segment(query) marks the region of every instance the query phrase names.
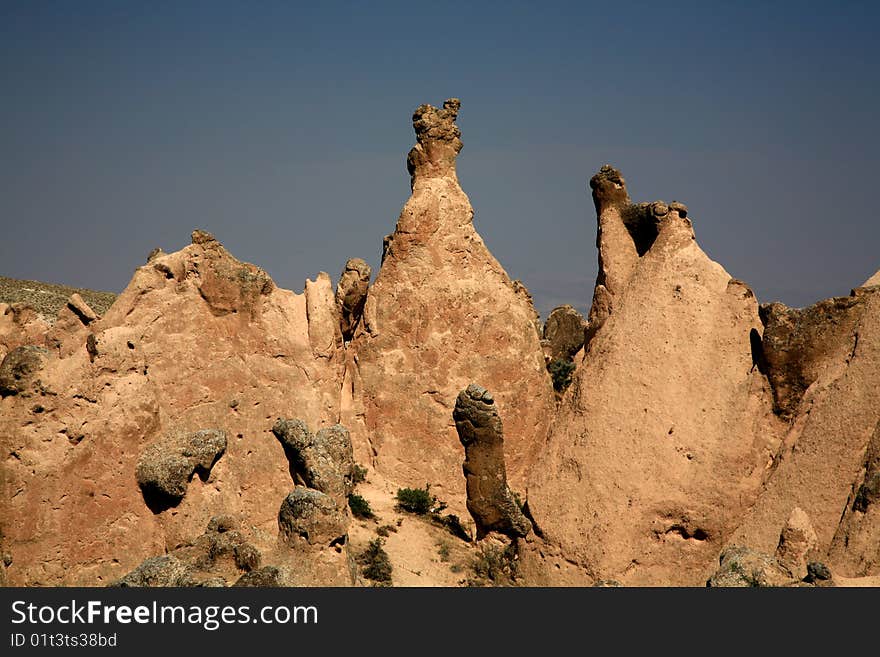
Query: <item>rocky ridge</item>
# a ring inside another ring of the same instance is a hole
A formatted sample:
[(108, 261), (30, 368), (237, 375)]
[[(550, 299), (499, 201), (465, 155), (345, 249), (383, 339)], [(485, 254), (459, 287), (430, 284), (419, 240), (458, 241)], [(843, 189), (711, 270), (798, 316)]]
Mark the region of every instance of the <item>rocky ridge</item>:
[[(509, 278), (475, 231), (472, 209), (454, 169), (462, 145), (456, 98), (438, 108), (422, 104), (412, 116), (417, 140), (406, 161), (413, 191), (388, 237), (376, 280), (363, 259), (348, 259), (335, 289), (323, 271), (299, 295), (279, 288), (260, 267), (237, 260), (209, 233), (196, 229), (190, 245), (172, 254), (156, 249), (111, 306), (72, 290), (49, 318), (15, 297), (0, 307), (0, 583), (15, 585), (222, 586), (376, 585), (365, 573), (364, 554), (386, 555), (391, 582), (400, 585), (689, 585), (832, 586), (875, 585), (880, 574), (880, 379), (880, 272), (850, 294), (800, 309), (765, 303), (700, 250), (687, 206), (677, 202), (633, 203), (621, 172), (606, 164), (589, 182), (597, 217), (598, 275), (587, 320), (568, 307), (556, 309), (541, 328), (526, 288)], [(396, 505), (401, 488), (423, 490), (430, 506), (421, 517)]]

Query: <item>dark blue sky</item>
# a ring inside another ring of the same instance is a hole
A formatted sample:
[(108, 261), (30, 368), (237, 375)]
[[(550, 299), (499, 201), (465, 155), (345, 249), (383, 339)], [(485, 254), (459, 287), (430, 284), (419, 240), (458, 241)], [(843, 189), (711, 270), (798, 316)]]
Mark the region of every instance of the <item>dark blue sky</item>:
[(596, 270), (595, 219), (586, 181), (606, 161), (622, 169), (634, 200), (679, 200), (688, 203), (701, 246), (733, 275), (752, 284), (760, 300), (800, 305), (847, 292), (880, 268), (880, 228), (875, 191), (880, 174), (878, 5), (874, 3), (480, 2), (389, 3), (0, 1), (0, 275), (120, 291), (154, 245), (171, 252), (187, 245), (192, 228), (211, 230), (236, 256), (264, 267), (281, 286), (301, 291), (304, 280), (322, 269), (336, 278), (347, 257), (361, 256), (378, 268), (382, 237), (392, 230), (410, 188), (404, 160), (413, 140), (411, 113), (418, 104), (460, 96), (464, 149), (459, 158), (459, 177), (475, 208), (475, 226), (510, 275), (528, 285), (542, 314), (559, 303), (588, 306)]

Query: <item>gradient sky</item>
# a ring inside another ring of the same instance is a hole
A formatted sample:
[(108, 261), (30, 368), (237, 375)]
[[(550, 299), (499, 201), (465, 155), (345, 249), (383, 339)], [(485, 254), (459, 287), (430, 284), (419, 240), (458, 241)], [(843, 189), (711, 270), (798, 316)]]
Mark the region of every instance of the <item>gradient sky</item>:
[(848, 292), (880, 268), (880, 224), (874, 190), (880, 174), (878, 3), (868, 2), (322, 2), (0, 1), (0, 274), (119, 292), (155, 245), (172, 252), (188, 244), (192, 228), (209, 229), (237, 257), (264, 267), (280, 285), (301, 292), (305, 279), (325, 270), (336, 280), (346, 258), (359, 256), (378, 268), (383, 236), (392, 231), (410, 187), (404, 159), (414, 140), (410, 117), (415, 106), (461, 97), (459, 178), (475, 209), (475, 226), (509, 274), (527, 284), (542, 315), (559, 303), (588, 307), (596, 272), (595, 217), (586, 181), (606, 161), (622, 169), (633, 199), (687, 202), (701, 247), (732, 274), (752, 285), (760, 301), (781, 300), (795, 307)]

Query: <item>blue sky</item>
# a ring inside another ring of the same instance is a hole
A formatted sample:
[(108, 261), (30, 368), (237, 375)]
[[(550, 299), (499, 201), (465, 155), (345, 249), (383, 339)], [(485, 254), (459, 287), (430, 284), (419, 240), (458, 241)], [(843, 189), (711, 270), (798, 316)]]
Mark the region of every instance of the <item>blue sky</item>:
[(404, 160), (413, 140), (411, 113), (417, 105), (461, 97), (459, 178), (475, 209), (475, 226), (512, 278), (523, 279), (543, 314), (559, 302), (588, 307), (596, 271), (595, 218), (586, 181), (606, 161), (622, 169), (634, 200), (686, 201), (702, 248), (732, 274), (752, 285), (760, 300), (800, 305), (847, 292), (880, 268), (880, 223), (873, 194), (880, 169), (878, 115), (880, 47), (875, 36), (880, 11), (875, 3), (749, 2), (730, 3), (576, 2), (311, 3), (279, 2), (27, 2), (0, 3), (0, 275), (119, 291), (155, 245), (169, 252), (187, 245), (192, 228), (211, 230), (237, 257), (264, 267), (281, 286), (301, 291), (305, 278), (327, 270), (335, 279), (347, 257), (364, 257), (377, 269), (383, 235), (391, 232), (410, 188)]

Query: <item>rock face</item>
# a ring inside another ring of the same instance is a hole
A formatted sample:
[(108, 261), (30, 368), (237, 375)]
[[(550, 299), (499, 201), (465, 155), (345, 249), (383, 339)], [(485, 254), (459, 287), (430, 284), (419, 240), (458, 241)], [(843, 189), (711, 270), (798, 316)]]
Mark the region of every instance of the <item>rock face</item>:
[[(870, 548), (855, 537), (870, 526), (855, 521), (865, 514), (852, 507), (872, 459), (873, 438), (880, 416), (880, 287), (856, 289), (852, 298), (827, 300), (803, 311), (788, 311), (774, 307), (767, 311), (768, 331), (779, 337), (763, 341), (771, 381), (780, 381), (775, 399), (793, 415), (761, 493), (729, 540), (769, 553), (774, 549), (778, 532), (796, 506), (807, 514), (817, 535), (817, 552), (829, 555), (828, 566), (846, 578), (877, 574), (876, 543)], [(848, 532), (854, 532), (852, 542), (846, 547)], [(784, 364), (775, 378), (773, 374), (779, 363)]]
[(451, 416), (458, 391), (476, 379), (498, 391), (496, 401), (505, 419), (508, 475), (515, 486), (523, 484), (525, 474), (542, 442), (555, 405), (551, 383), (545, 367), (536, 326), (536, 314), (525, 289), (513, 283), (473, 229), (473, 210), (456, 177), (455, 159), (462, 146), (455, 120), (461, 103), (451, 98), (439, 109), (423, 104), (412, 115), (417, 141), (407, 159), (413, 194), (402, 210), (393, 237), (387, 241), (383, 264), (367, 296), (362, 324), (349, 348), (358, 356), (348, 362), (343, 390), (343, 421), (352, 431), (357, 460), (371, 464), (404, 487), (423, 487), (427, 481), (438, 496), (459, 512), (465, 508), (465, 488), (460, 472), (462, 455)]
[(545, 350), (545, 357), (550, 361), (559, 359), (571, 360), (583, 346), (587, 327), (587, 323), (581, 315), (571, 305), (565, 305), (553, 309), (544, 324), (543, 335)]
[(620, 172), (604, 166), (591, 182), (598, 220), (600, 270), (590, 317), (590, 339), (528, 487), (528, 506), (547, 543), (580, 567), (584, 583), (611, 578), (625, 584), (703, 584), (714, 568), (722, 546), (757, 493), (778, 443), (768, 384), (752, 367), (750, 332), (760, 329), (757, 301), (751, 291), (706, 256), (696, 243), (690, 218), (681, 204), (631, 204)]
[[(329, 276), (319, 276), (302, 296), (278, 289), (261, 269), (233, 258), (209, 233), (195, 231), (192, 245), (172, 254), (158, 254), (136, 271), (130, 284), (103, 316), (85, 325), (77, 318), (55, 347), (49, 347), (32, 396), (8, 395), (0, 399), (0, 446), (5, 454), (0, 489), (1, 551), (13, 557), (6, 576), (11, 585), (98, 585), (116, 580), (148, 558), (164, 554), (165, 548), (194, 540), (211, 517), (226, 513), (245, 519), (255, 529), (251, 542), (263, 552), (274, 548), (278, 539), (277, 509), (292, 485), (288, 461), (270, 430), (278, 417), (289, 416), (292, 408), (322, 429), (339, 421), (339, 398), (343, 360), (337, 351), (339, 318)], [(205, 478), (193, 477), (176, 507), (166, 510), (150, 509), (135, 479), (138, 461), (150, 444), (176, 431), (188, 436), (205, 427), (221, 427), (226, 435), (226, 450)], [(315, 581), (345, 583), (348, 566), (335, 555)], [(307, 576), (296, 574), (296, 582), (307, 584)]]
[(362, 315), (372, 272), (370, 266), (363, 260), (359, 258), (352, 258), (347, 261), (338, 283), (336, 291), (336, 301), (339, 308), (342, 335), (344, 340), (350, 341), (353, 336), (355, 328)]
[(238, 582), (244, 573), (251, 573), (260, 567), (262, 557), (259, 550), (247, 541), (245, 537), (239, 530), (239, 523), (229, 515), (212, 518), (206, 531), (192, 541), (188, 541), (167, 554), (148, 558), (136, 568), (111, 585), (118, 587), (154, 587), (227, 586)]
[(525, 537), (531, 530), (531, 524), (520, 510), (507, 484), (504, 453), (504, 440), (502, 423), (494, 403), (494, 399), (488, 390), (472, 383), (458, 395), (453, 416), (460, 440), (465, 449), (465, 458), (463, 469), (466, 480), (467, 508), (476, 523), (478, 540), (493, 531), (512, 537)]

